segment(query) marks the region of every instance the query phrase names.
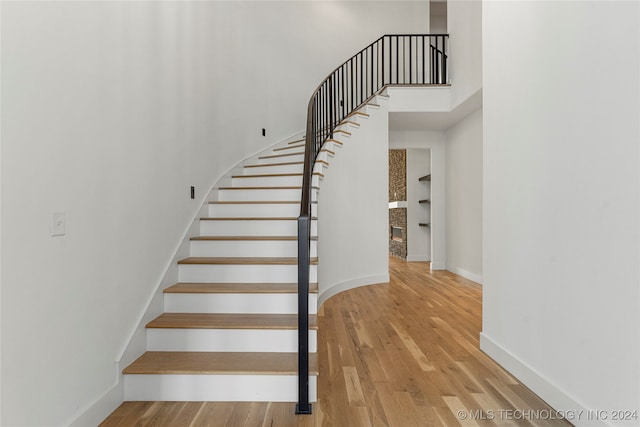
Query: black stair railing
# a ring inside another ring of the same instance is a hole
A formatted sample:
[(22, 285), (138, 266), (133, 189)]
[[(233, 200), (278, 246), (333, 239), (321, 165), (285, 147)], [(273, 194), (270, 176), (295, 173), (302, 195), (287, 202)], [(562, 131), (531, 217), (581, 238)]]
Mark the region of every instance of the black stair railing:
[(443, 85), (448, 83), (448, 34), (431, 34), (427, 35), (384, 35), (356, 54), (332, 72), (317, 88), (309, 101), (307, 113), (305, 154), (300, 215), (298, 219), (298, 370), (299, 383), (296, 414), (311, 414), (312, 406), (309, 401), (309, 306), (310, 235), (312, 216), (312, 179), (314, 165), (323, 143), (332, 138), (337, 126), (346, 118), (361, 107), (388, 86), (417, 85)]

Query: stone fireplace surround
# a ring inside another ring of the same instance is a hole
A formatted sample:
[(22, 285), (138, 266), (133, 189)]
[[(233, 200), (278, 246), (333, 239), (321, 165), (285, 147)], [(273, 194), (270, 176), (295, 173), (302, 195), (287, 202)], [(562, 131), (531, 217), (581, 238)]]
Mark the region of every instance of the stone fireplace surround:
[[(390, 255), (406, 260), (407, 256), (407, 209), (403, 207), (389, 208), (389, 249)], [(406, 185), (406, 150), (389, 150), (389, 202), (401, 202), (406, 201), (407, 194)], [(394, 227), (402, 230), (401, 237), (397, 236), (393, 239), (392, 230)]]

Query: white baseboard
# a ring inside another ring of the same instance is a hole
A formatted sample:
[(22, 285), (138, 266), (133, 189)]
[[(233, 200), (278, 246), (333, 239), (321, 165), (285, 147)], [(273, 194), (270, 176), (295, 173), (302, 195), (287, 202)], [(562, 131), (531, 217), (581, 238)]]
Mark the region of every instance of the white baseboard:
[(323, 291), (319, 292), (318, 301), (318, 306), (320, 306), (326, 301), (339, 293), (355, 288), (374, 284), (387, 283), (390, 281), (389, 274), (382, 274), (380, 275), (368, 276), (349, 280), (338, 284), (333, 285)]
[(407, 255), (407, 259), (405, 259), (409, 262), (426, 262), (431, 260), (427, 254), (419, 254), (417, 255)]
[(444, 262), (433, 260), (431, 262), (431, 270), (446, 270), (446, 263)]
[(448, 265), (447, 270), (460, 276), (477, 283), (481, 285), (483, 284), (483, 278), (482, 276), (468, 271), (458, 267), (454, 265)]
[(123, 402), (124, 396), (124, 389), (122, 380), (115, 384), (101, 396), (82, 410), (72, 420), (72, 421), (66, 424), (70, 427), (78, 427), (97, 426), (103, 421)]
[(557, 411), (563, 413), (568, 420), (576, 427), (596, 427), (611, 426), (610, 421), (591, 419), (598, 412), (588, 408), (564, 390), (559, 387), (552, 381), (521, 360), (515, 355), (482, 332), (480, 336), (480, 349), (488, 355), (553, 408)]

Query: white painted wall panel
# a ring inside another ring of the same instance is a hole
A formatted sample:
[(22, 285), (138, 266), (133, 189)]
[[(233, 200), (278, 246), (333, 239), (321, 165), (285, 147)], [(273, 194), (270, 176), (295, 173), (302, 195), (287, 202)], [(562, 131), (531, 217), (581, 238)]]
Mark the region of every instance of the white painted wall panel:
[(447, 270), (454, 272), (474, 281), (482, 283), (482, 110), (478, 109), (445, 132), (446, 161), (447, 225)]
[[(484, 283), (482, 347), (556, 409), (637, 410), (640, 399), (640, 272), (637, 265), (640, 257), (640, 128), (640, 5), (636, 2), (485, 2), (483, 27), (484, 161), (483, 169)], [(594, 425), (629, 425), (612, 419)], [(592, 425), (582, 418), (575, 425)]]
[(319, 299), (320, 303), (339, 292), (353, 287), (388, 281), (388, 173), (388, 123), (387, 100), (380, 100), (381, 108), (367, 110), (371, 117), (361, 125), (337, 152), (321, 184), (318, 196), (318, 267)]

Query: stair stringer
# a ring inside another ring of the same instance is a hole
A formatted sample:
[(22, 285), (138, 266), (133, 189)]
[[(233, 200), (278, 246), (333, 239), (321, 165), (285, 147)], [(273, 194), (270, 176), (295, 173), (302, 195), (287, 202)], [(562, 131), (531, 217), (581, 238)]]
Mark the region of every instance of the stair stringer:
[[(124, 399), (124, 380), (122, 372), (123, 368), (131, 363), (145, 351), (146, 345), (146, 334), (145, 325), (163, 312), (163, 290), (178, 281), (178, 261), (189, 256), (190, 238), (199, 234), (200, 218), (207, 216), (209, 202), (217, 200), (217, 189), (224, 184), (230, 175), (241, 168), (247, 161), (291, 140), (299, 139), (304, 135), (304, 131), (299, 131), (250, 155), (223, 173), (214, 181), (209, 189), (202, 192), (203, 196), (198, 200), (199, 206), (195, 211), (183, 234), (159, 278), (156, 286), (148, 298), (147, 302), (139, 313), (137, 322), (129, 334), (126, 342), (118, 353), (114, 363), (116, 377), (113, 388), (91, 406), (97, 408), (106, 404), (101, 400), (105, 399), (109, 401), (106, 405), (115, 409), (114, 402), (119, 405)], [(91, 408), (85, 412), (92, 412)]]
[[(351, 135), (334, 159), (320, 186), (318, 201), (318, 253), (319, 305), (338, 293), (357, 287), (389, 281), (388, 266), (388, 174), (379, 172), (388, 169), (388, 95), (377, 95), (355, 113), (348, 116), (344, 121), (355, 121), (357, 125), (349, 124)], [(363, 159), (368, 159), (374, 163), (361, 163)], [(347, 264), (343, 259), (350, 259)]]

